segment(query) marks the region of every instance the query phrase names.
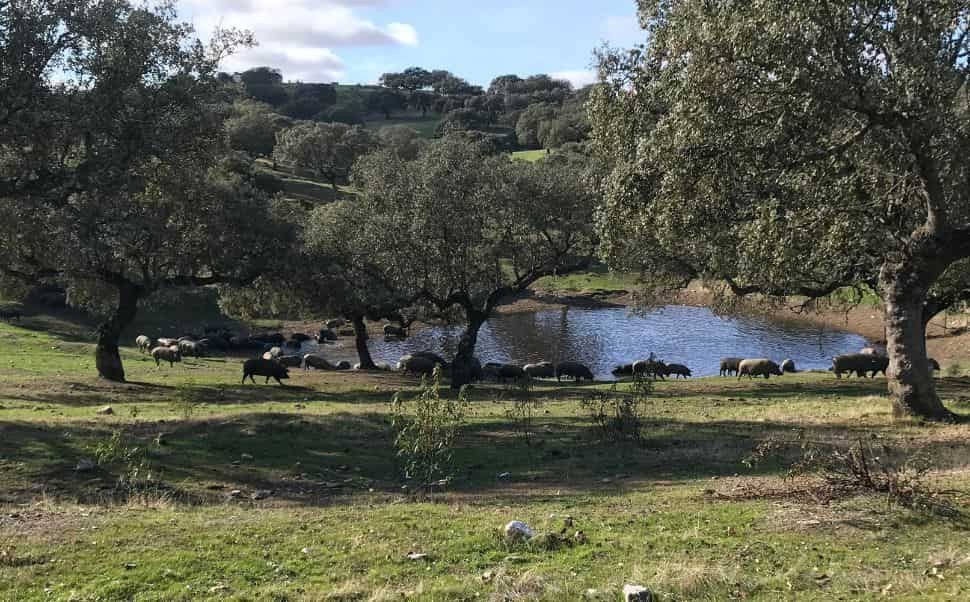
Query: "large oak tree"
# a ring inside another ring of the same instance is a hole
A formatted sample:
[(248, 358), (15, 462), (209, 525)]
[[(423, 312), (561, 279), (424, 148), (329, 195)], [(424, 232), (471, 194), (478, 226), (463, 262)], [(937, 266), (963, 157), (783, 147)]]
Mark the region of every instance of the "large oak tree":
[(228, 32), (216, 33), (208, 49), (192, 38), (192, 29), (177, 22), (172, 4), (136, 7), (124, 0), (38, 0), (0, 3), (0, 270), (29, 282), (51, 280), (62, 286), (113, 290), (115, 298), (106, 320), (97, 329), (96, 363), (99, 374), (111, 380), (125, 380), (118, 349), (119, 338), (136, 314), (139, 302), (161, 288), (250, 279), (270, 257), (274, 239), (285, 234), (285, 227), (273, 218), (265, 198), (254, 188), (251, 176), (220, 160), (226, 151), (224, 124), (228, 106), (216, 69), (220, 58), (249, 37)]
[(454, 307), (461, 308), (467, 321), (453, 365), (452, 384), (457, 387), (469, 381), (472, 360), (480, 328), (501, 304), (545, 275), (564, 273), (587, 266), (593, 249), (591, 221), (595, 197), (583, 179), (585, 166), (579, 158), (562, 157), (533, 164), (485, 154), (481, 145), (451, 134), (426, 146), (412, 162), (388, 150), (364, 157), (355, 168), (353, 181), (359, 192), (357, 203), (361, 219), (375, 220), (386, 257), (382, 262), (394, 261), (394, 269), (385, 273), (402, 280), (413, 294), (442, 312)]
[(697, 277), (726, 280), (735, 293), (822, 296), (842, 286), (866, 284), (880, 292), (885, 304), (890, 390), (895, 415), (953, 419), (938, 396), (926, 360), (925, 324), (937, 311), (967, 296), (966, 260), (970, 255), (970, 117), (967, 88), (970, 71), (970, 9), (965, 2), (888, 0), (753, 0), (745, 2), (696, 0), (639, 0), (639, 15), (649, 43), (630, 52), (605, 52), (600, 71), (608, 84), (595, 91), (591, 113), (597, 150), (613, 167), (606, 184), (607, 196), (599, 221), (603, 253), (612, 265), (687, 279)]

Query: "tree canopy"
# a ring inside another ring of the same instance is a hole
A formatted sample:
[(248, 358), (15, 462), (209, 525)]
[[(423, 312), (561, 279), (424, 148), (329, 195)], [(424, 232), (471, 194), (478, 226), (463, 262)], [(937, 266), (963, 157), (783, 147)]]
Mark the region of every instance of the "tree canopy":
[(266, 266), (270, 245), (287, 237), (285, 225), (275, 219), (266, 198), (253, 186), (253, 177), (220, 160), (226, 154), (224, 122), (229, 110), (224, 85), (216, 79), (218, 62), (228, 51), (249, 41), (248, 35), (218, 31), (207, 48), (191, 37), (191, 27), (177, 23), (173, 6), (137, 7), (120, 0), (107, 2), (51, 0), (40, 3), (1, 3), (0, 88), (0, 257), (4, 272), (32, 282), (51, 281), (67, 288), (85, 286), (102, 290), (101, 300), (115, 296), (106, 321), (98, 328), (97, 365), (100, 375), (117, 381), (125, 378), (117, 348), (120, 335), (136, 314), (138, 301), (163, 288), (249, 279)]
[(738, 294), (823, 296), (843, 286), (865, 284), (880, 292), (886, 304), (890, 387), (896, 414), (951, 418), (937, 396), (925, 361), (925, 323), (939, 307), (942, 283), (954, 293), (952, 276), (970, 255), (970, 189), (966, 185), (970, 122), (966, 95), (970, 9), (963, 2), (879, 2), (755, 0), (743, 3), (713, 3), (702, 0), (639, 2), (647, 45), (628, 52), (606, 52), (600, 70), (609, 84), (594, 91), (592, 115), (595, 147), (612, 170), (607, 179), (605, 204), (599, 219), (603, 255), (611, 265), (686, 280), (697, 277), (724, 280)]
[(336, 192), (337, 181), (347, 178), (356, 159), (376, 147), (376, 140), (371, 132), (359, 126), (352, 126), (341, 123), (325, 123), (303, 122), (278, 133), (274, 156), (278, 161), (311, 171), (327, 180)]

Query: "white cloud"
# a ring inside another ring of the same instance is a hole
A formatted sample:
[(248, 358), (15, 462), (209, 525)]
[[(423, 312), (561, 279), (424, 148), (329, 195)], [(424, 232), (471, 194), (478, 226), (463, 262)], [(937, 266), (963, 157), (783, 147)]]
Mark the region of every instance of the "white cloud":
[(333, 49), (351, 46), (416, 46), (419, 42), (418, 32), (409, 24), (395, 22), (379, 25), (356, 14), (355, 7), (385, 4), (391, 0), (180, 0), (180, 15), (195, 25), (199, 35), (206, 36), (217, 27), (245, 29), (253, 32), (260, 47), (239, 53), (226, 61), (222, 68), (235, 71), (261, 65), (279, 67), (286, 78), (308, 81), (337, 81), (343, 74), (343, 63)]
[(568, 81), (577, 89), (596, 82), (597, 80), (597, 75), (596, 71), (587, 69), (588, 70), (567, 70), (554, 72), (549, 75), (556, 79), (563, 79)]

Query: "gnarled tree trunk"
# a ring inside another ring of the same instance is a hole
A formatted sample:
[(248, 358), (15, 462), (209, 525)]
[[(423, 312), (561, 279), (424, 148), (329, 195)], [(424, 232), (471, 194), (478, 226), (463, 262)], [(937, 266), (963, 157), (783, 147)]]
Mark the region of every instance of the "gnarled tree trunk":
[(376, 368), (369, 350), (367, 342), (369, 338), (363, 316), (354, 316), (352, 319), (355, 335), (355, 343), (356, 349), (359, 359), (360, 368), (366, 370), (371, 370)]
[(137, 306), (141, 291), (137, 286), (128, 284), (118, 286), (118, 303), (112, 316), (97, 328), (97, 342), (95, 351), (96, 367), (100, 377), (117, 382), (125, 382), (125, 374), (119, 352), (119, 340), (126, 327), (133, 321), (137, 313)]
[(932, 372), (929, 366), (926, 349), (924, 307), (928, 289), (933, 282), (920, 273), (927, 270), (909, 269), (900, 265), (888, 265), (883, 268), (880, 278), (886, 314), (886, 331), (889, 366), (887, 372), (889, 393), (893, 404), (894, 418), (918, 417), (934, 420), (951, 421), (957, 417), (945, 407), (937, 394)]
[(456, 389), (472, 382), (473, 378), (473, 370), (472, 366), (478, 334), (480, 329), (487, 319), (487, 313), (478, 311), (466, 309), (466, 314), (468, 318), (468, 323), (459, 341), (457, 354), (452, 365), (451, 376), (451, 386)]

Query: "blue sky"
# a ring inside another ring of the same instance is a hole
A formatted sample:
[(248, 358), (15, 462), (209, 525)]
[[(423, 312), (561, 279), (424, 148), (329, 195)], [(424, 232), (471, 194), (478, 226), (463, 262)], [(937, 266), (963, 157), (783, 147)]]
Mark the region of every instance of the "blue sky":
[(258, 65), (278, 66), (287, 79), (350, 83), (374, 83), (381, 73), (416, 66), (447, 69), (475, 84), (486, 85), (495, 75), (548, 73), (569, 79), (578, 85), (591, 82), (592, 51), (606, 41), (615, 46), (629, 46), (644, 39), (637, 26), (634, 0), (498, 0), (491, 2), (473, 2), (458, 0), (179, 0), (180, 17), (194, 24), (203, 38), (217, 25), (253, 30), (261, 46), (231, 57), (223, 67), (235, 71)]

